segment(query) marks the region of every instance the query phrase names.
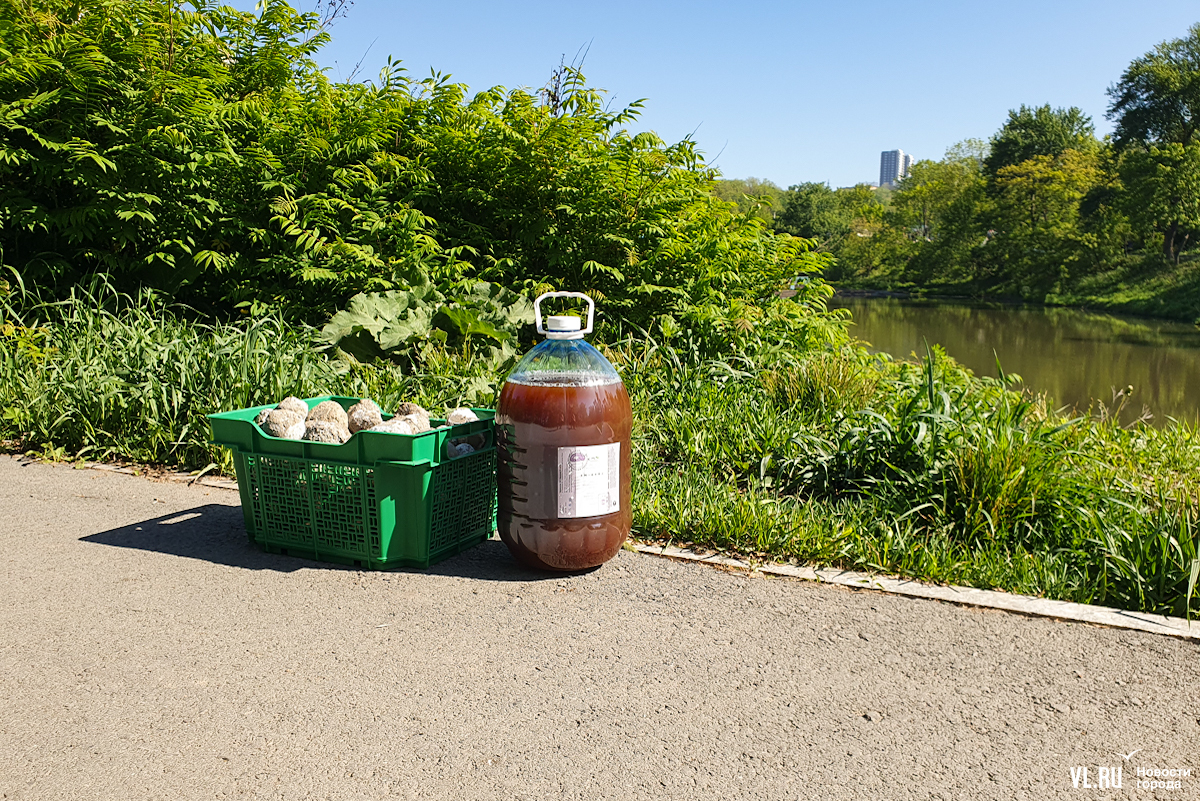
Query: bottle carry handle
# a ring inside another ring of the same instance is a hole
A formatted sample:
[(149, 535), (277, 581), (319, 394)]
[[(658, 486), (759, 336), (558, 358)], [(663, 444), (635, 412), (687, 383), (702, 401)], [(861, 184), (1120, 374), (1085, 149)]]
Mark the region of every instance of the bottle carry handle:
[(584, 293), (576, 292), (550, 292), (540, 295), (534, 302), (536, 326), (537, 333), (543, 335), (548, 333), (543, 327), (540, 306), (542, 300), (548, 298), (569, 297), (585, 299), (588, 305), (588, 315), (586, 328), (579, 332), (581, 335), (591, 333), (593, 329), (594, 315), (594, 301)]

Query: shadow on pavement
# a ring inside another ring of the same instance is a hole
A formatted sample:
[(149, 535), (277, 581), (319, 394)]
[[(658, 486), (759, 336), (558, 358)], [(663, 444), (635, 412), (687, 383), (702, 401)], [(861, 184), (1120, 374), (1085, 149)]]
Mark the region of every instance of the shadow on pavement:
[(248, 540), (240, 507), (217, 504), (209, 504), (80, 538), (85, 542), (162, 553), (248, 569), (290, 572), (306, 566), (307, 561), (263, 552)]
[[(290, 572), (305, 568), (325, 568), (339, 570), (357, 570), (352, 566), (314, 561), (300, 556), (265, 553), (247, 539), (241, 507), (218, 504), (209, 504), (80, 538), (84, 542), (167, 554), (252, 570), (270, 570)], [(559, 574), (536, 571), (518, 564), (500, 540), (489, 540), (425, 569), (399, 568), (401, 572), (425, 573), (490, 581), (508, 581), (525, 582), (562, 578), (581, 573)]]
[(499, 539), (491, 539), (434, 565), (423, 571), (414, 571), (446, 576), (470, 578), (487, 581), (499, 581), (526, 582), (562, 579), (594, 572), (597, 568), (569, 573), (556, 573), (531, 569), (519, 563)]

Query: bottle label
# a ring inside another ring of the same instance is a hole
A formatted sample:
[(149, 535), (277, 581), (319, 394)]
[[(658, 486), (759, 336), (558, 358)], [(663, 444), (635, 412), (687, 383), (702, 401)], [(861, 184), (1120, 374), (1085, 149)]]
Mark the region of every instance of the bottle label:
[(607, 444), (591, 446), (570, 446), (558, 448), (558, 489), (557, 518), (569, 518), (597, 516), (620, 511), (620, 441)]

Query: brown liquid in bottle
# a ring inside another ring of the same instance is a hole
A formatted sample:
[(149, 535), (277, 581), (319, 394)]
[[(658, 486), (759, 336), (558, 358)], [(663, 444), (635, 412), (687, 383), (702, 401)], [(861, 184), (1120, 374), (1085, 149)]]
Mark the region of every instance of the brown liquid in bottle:
[[(561, 571), (580, 570), (597, 566), (614, 556), (629, 535), (632, 518), (630, 504), (631, 413), (629, 397), (622, 383), (574, 386), (515, 383), (510, 381), (503, 386), (497, 410), (498, 478), (498, 527), (501, 538), (518, 560), (531, 567)], [(619, 508), (613, 513), (587, 517), (558, 517), (559, 447), (599, 445), (620, 442)]]

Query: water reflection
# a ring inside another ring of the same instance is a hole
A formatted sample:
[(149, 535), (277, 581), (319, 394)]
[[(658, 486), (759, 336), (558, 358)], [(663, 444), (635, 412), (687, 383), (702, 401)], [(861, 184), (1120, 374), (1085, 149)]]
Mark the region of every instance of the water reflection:
[(1111, 406), (1114, 390), (1132, 385), (1134, 389), (1126, 419), (1138, 416), (1145, 404), (1160, 424), (1166, 416), (1195, 422), (1200, 414), (1200, 330), (1188, 324), (1127, 318), (1054, 308), (986, 307), (925, 301), (837, 296), (829, 305), (850, 310), (854, 321), (850, 334), (870, 343), (872, 348), (901, 358), (924, 353), (924, 340), (942, 345), (950, 355), (977, 374), (996, 375), (995, 360), (998, 355), (1005, 372), (1021, 374), (1027, 388), (1048, 394), (1056, 405), (1086, 409), (1097, 398)]

